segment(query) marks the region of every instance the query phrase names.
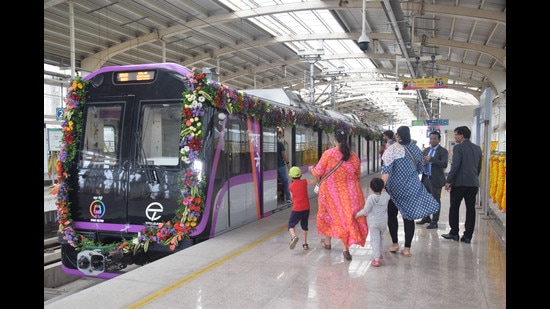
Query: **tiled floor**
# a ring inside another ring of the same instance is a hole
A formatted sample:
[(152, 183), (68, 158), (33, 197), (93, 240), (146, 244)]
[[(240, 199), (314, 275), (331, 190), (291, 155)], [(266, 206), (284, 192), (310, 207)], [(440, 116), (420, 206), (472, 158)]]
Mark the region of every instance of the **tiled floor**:
[[(94, 290), (79, 292), (46, 308), (62, 308), (78, 303), (80, 309), (101, 307), (110, 308), (333, 308), (506, 308), (506, 245), (505, 230), (494, 217), (485, 217), (479, 208), (476, 220), (476, 228), (471, 244), (444, 239), (440, 235), (449, 231), (448, 224), (449, 193), (443, 190), (441, 218), (438, 229), (429, 230), (417, 224), (410, 257), (387, 252), (392, 242), (387, 232), (384, 241), (386, 247), (380, 267), (371, 267), (372, 251), (369, 238), (365, 247), (354, 246), (350, 249), (353, 259), (350, 263), (343, 258), (341, 241), (333, 239), (332, 250), (322, 249), (315, 225), (316, 199), (311, 200), (313, 208), (309, 223), (309, 250), (303, 250), (301, 239), (294, 250), (289, 249), (290, 238), (286, 226), (290, 209), (285, 210), (259, 221), (190, 248), (159, 261), (142, 267), (132, 272), (93, 287)], [(399, 230), (400, 246), (403, 246), (403, 225), (399, 217)], [(460, 215), (462, 233), (465, 210), (462, 204)], [(370, 177), (362, 180), (365, 188)], [(297, 234), (301, 238), (301, 229), (297, 227)]]

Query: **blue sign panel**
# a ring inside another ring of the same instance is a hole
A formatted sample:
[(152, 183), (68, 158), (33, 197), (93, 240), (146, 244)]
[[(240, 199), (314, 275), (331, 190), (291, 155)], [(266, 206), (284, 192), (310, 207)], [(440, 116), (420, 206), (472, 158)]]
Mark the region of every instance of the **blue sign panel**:
[(58, 108), (60, 107), (56, 108), (56, 120), (58, 121), (62, 121), (64, 117), (65, 108)]
[(437, 120), (426, 120), (424, 121), (424, 125), (429, 126), (445, 125), (449, 125), (449, 120), (447, 119), (439, 119)]

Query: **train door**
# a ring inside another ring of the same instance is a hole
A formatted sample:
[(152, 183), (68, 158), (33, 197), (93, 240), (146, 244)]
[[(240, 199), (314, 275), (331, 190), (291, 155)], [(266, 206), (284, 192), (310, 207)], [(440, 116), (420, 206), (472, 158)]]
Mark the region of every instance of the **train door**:
[[(276, 128), (264, 127), (262, 133), (263, 137), (262, 154), (262, 159), (261, 163), (263, 171), (263, 180), (262, 184), (263, 192), (263, 213), (271, 212), (277, 209), (279, 196), (282, 192), (282, 184), (279, 185), (277, 170), (277, 132)], [(284, 197), (280, 198), (284, 201)]]
[(71, 213), (74, 221), (97, 223), (124, 223), (126, 219), (126, 186), (128, 175), (125, 164), (122, 158), (128, 156), (127, 147), (124, 147), (122, 132), (124, 121), (124, 114), (131, 105), (132, 98), (114, 99), (108, 101), (96, 102), (92, 100), (86, 104), (83, 115), (83, 138), (81, 143), (79, 158), (78, 184), (75, 195), (79, 198), (72, 198)]
[(229, 187), (228, 193), (229, 201), (229, 225), (234, 227), (258, 220), (256, 209), (257, 203), (255, 186), (254, 182), (255, 164), (252, 160), (250, 145), (250, 138), (249, 134), (253, 134), (254, 132), (249, 132), (246, 120), (238, 117), (230, 117), (228, 123), (228, 133), (226, 137), (229, 159), (228, 163)]
[(258, 220), (257, 210), (258, 201), (256, 197), (256, 189), (254, 173), (256, 173), (255, 164), (250, 146), (251, 142), (250, 135), (255, 133), (249, 130), (246, 120), (229, 114), (224, 121), (225, 127), (218, 130), (223, 130), (223, 150), (220, 157), (220, 163), (216, 172), (216, 182), (224, 182), (216, 193), (216, 206), (217, 212), (215, 226), (215, 235), (254, 221)]

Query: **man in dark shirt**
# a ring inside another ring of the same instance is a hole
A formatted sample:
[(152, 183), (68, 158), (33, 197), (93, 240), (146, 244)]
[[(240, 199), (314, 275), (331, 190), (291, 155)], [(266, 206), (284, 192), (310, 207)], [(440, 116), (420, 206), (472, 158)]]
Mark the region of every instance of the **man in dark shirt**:
[(283, 190), (285, 197), (285, 203), (292, 203), (291, 196), (289, 188), (289, 181), (287, 168), (290, 168), (290, 163), (286, 154), (286, 149), (284, 144), (284, 140), (283, 136), (279, 135), (277, 143), (277, 166), (278, 178), (280, 179), (283, 186)]

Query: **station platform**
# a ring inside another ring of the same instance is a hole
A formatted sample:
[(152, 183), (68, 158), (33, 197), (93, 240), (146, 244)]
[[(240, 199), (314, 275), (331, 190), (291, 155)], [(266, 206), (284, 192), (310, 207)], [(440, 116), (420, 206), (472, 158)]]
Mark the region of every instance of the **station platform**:
[[(417, 225), (411, 248), (411, 257), (389, 252), (391, 239), (387, 230), (383, 240), (385, 247), (380, 267), (371, 267), (372, 253), (369, 235), (365, 247), (351, 246), (352, 261), (344, 260), (341, 241), (333, 238), (331, 251), (323, 248), (316, 228), (317, 198), (312, 198), (308, 238), (309, 250), (302, 250), (302, 233), (298, 224), (296, 231), (300, 239), (294, 250), (289, 249), (290, 238), (287, 228), (290, 208), (171, 255), (63, 298), (44, 303), (44, 308), (241, 308), (470, 308), (506, 308), (506, 229), (494, 214), (485, 215), (481, 208), (477, 209), (476, 226), (471, 244), (445, 239), (439, 235), (449, 232), (448, 221), (449, 193), (442, 189), (442, 207), (438, 229), (426, 229), (426, 225)], [(402, 249), (404, 240), (403, 222), (399, 216), (399, 244)], [(462, 234), (465, 217), (465, 204), (460, 209), (460, 234)], [(380, 174), (376, 173), (362, 179), (361, 183), (366, 192), (371, 178)]]

